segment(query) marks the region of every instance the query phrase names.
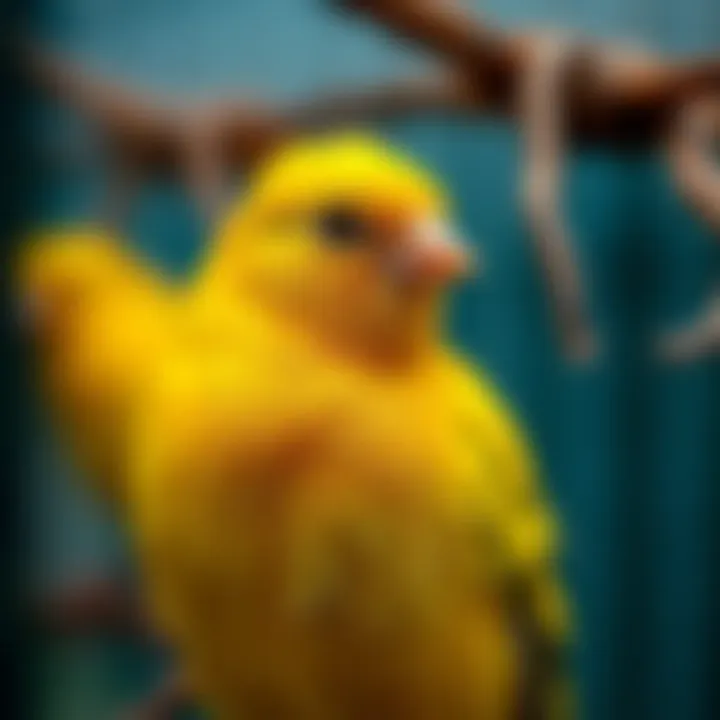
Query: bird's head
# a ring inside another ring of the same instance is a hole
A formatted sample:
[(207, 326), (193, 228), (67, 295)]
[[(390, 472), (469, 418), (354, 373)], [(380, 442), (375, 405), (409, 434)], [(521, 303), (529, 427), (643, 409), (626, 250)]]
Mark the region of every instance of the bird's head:
[(342, 350), (389, 358), (408, 356), (432, 340), (443, 289), (469, 270), (468, 251), (450, 225), (445, 195), (425, 170), (381, 141), (363, 135), (347, 134), (310, 138), (280, 149), (255, 175), (244, 198), (221, 228), (208, 272), (225, 287), (258, 301), (269, 311), (301, 324), (310, 333)]

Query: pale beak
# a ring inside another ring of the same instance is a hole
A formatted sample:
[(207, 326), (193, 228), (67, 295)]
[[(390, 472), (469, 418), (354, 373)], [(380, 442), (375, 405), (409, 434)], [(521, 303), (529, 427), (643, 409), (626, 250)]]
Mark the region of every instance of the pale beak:
[(396, 246), (388, 250), (387, 264), (389, 273), (396, 282), (404, 286), (419, 287), (441, 285), (454, 279), (469, 273), (475, 263), (466, 245), (451, 228), (441, 221), (431, 218), (419, 221), (412, 225), (409, 230)]

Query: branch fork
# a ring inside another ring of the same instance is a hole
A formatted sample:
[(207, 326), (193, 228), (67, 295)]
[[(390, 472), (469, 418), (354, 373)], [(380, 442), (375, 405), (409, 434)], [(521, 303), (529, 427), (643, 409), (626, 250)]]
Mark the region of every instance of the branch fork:
[[(671, 133), (668, 150), (670, 165), (680, 195), (707, 223), (716, 237), (720, 241), (720, 166), (718, 162), (716, 152), (720, 142), (720, 94), (708, 97), (700, 97), (687, 103), (679, 111), (676, 125)], [(662, 357), (674, 363), (694, 361), (706, 356), (720, 355), (720, 282), (710, 301), (697, 320), (685, 328), (670, 334), (661, 339), (659, 351)]]
[[(439, 57), (448, 69), (434, 76), (404, 79), (379, 86), (332, 93), (283, 108), (250, 101), (224, 104), (175, 103), (121, 88), (37, 47), (28, 52), (33, 72), (41, 84), (94, 121), (103, 131), (114, 157), (125, 158), (107, 215), (115, 222), (126, 212), (138, 181), (161, 172), (179, 176), (199, 209), (208, 220), (220, 212), (230, 169), (246, 168), (290, 135), (333, 125), (435, 112), (500, 116), (516, 122), (524, 138), (525, 164), (521, 195), (539, 265), (546, 282), (561, 344), (568, 359), (586, 361), (593, 357), (599, 346), (589, 317), (585, 288), (573, 247), (572, 234), (563, 219), (561, 201), (565, 156), (577, 147), (591, 145), (634, 150), (661, 149), (671, 134), (670, 155), (681, 189), (697, 210), (718, 228), (718, 179), (707, 169), (707, 150), (699, 163), (698, 131), (677, 130), (674, 120), (698, 99), (720, 96), (720, 58), (671, 61), (641, 49), (540, 33), (513, 36), (489, 26), (453, 0), (336, 0), (329, 4), (365, 15), (393, 33), (412, 40)], [(715, 113), (711, 124), (720, 129), (720, 117)]]

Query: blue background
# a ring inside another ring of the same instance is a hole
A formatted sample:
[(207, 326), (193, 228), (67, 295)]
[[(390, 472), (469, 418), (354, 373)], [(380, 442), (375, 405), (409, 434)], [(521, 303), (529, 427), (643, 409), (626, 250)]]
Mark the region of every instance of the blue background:
[[(541, 286), (516, 201), (519, 154), (514, 130), (485, 121), (462, 124), (415, 120), (388, 124), (381, 130), (414, 152), (443, 177), (457, 201), (459, 220), (467, 234), (482, 244), (489, 262), (486, 278), (461, 292), (454, 325), (460, 341), (487, 367), (520, 410), (537, 443), (566, 528), (568, 573), (579, 608), (582, 631), (578, 657), (585, 718), (699, 720), (720, 714), (720, 382), (716, 361), (671, 368), (657, 361), (653, 346), (659, 332), (691, 318), (698, 311), (719, 269), (712, 236), (679, 204), (660, 158), (633, 158), (591, 153), (573, 160), (567, 203), (604, 348), (598, 365), (574, 370), (559, 359)], [(147, 90), (187, 92), (209, 97), (247, 93), (280, 98), (300, 97), (317, 89), (392, 76), (431, 65), (431, 59), (398, 44), (373, 26), (328, 12), (318, 0), (46, 0), (36, 30), (97, 70)], [(617, 40), (636, 40), (669, 52), (720, 50), (720, 2), (709, 0), (486, 0), (474, 2), (479, 12), (505, 26), (557, 25)], [(32, 454), (31, 558), (39, 588), (125, 564), (122, 544), (107, 519), (73, 485), (63, 451), (42, 431)], [(108, 717), (151, 684), (154, 664), (133, 648), (74, 642), (42, 648), (38, 667), (40, 717), (78, 719)], [(175, 273), (186, 272), (202, 247), (203, 229), (176, 187), (156, 187), (146, 192), (135, 216), (133, 242)], [(55, 165), (44, 168), (34, 210), (39, 221), (85, 217), (102, 190), (103, 168), (74, 169)], [(31, 116), (47, 152), (84, 131), (63, 115), (46, 110)]]

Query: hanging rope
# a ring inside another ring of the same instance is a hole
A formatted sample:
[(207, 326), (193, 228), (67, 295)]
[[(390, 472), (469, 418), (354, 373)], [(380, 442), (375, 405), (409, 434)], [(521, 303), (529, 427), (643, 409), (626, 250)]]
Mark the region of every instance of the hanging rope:
[[(668, 155), (670, 166), (680, 194), (697, 213), (708, 223), (716, 237), (720, 241), (720, 169), (715, 158), (715, 151), (720, 139), (720, 97), (701, 98), (689, 101), (679, 114), (678, 120), (670, 136)], [(720, 353), (720, 287), (717, 287), (707, 306), (690, 326), (668, 335), (661, 339), (659, 348), (661, 356), (672, 362), (689, 362), (706, 356)]]
[(534, 45), (527, 71), (520, 84), (518, 109), (520, 126), (525, 138), (525, 158), (522, 193), (537, 257), (545, 277), (561, 343), (567, 356), (575, 361), (585, 361), (596, 355), (596, 343), (586, 309), (586, 300), (570, 234), (564, 219), (561, 204), (563, 185), (563, 165), (566, 154), (566, 110), (565, 95), (569, 73), (577, 57), (577, 49), (564, 38), (548, 36)]

